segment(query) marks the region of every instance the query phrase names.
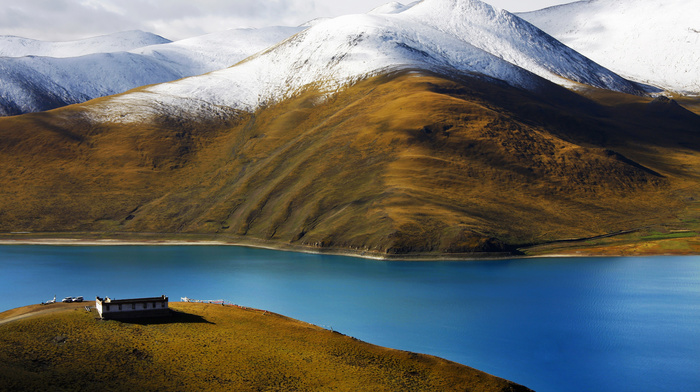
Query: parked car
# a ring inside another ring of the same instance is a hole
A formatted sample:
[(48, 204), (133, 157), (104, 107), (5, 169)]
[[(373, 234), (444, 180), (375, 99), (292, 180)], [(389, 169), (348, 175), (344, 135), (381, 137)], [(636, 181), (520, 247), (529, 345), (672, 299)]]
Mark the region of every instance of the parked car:
[(83, 296), (72, 297), (72, 302), (83, 302)]
[(67, 303), (73, 302), (73, 298), (71, 297), (66, 297), (62, 299), (62, 302)]

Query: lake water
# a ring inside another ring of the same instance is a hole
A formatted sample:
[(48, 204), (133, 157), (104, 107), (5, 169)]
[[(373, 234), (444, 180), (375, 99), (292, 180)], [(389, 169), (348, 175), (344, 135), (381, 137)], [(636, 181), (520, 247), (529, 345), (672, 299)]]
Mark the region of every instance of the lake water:
[(82, 295), (88, 300), (97, 295), (117, 298), (168, 295), (173, 302), (183, 296), (200, 299), (222, 299), (242, 305), (269, 310), (344, 333), (378, 345), (441, 356), (520, 383), (540, 392), (581, 391), (691, 391), (700, 387), (700, 257), (591, 258), (561, 259), (554, 258), (467, 262), (410, 262), (365, 260), (338, 256), (313, 255), (236, 247), (165, 246), (63, 247), (40, 246), (0, 246), (0, 311), (57, 297)]

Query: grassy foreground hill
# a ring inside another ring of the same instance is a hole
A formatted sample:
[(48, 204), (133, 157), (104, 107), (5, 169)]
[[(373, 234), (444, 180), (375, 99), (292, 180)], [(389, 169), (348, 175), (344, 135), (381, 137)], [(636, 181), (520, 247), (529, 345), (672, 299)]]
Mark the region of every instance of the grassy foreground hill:
[[(459, 364), (431, 356), (379, 347), (318, 327), (261, 310), (206, 304), (170, 303), (175, 315), (171, 318), (134, 323), (97, 320), (95, 311), (85, 312), (83, 304), (36, 305), (0, 313), (0, 390), (12, 391), (33, 390), (107, 390), (257, 391), (530, 391), (524, 387)], [(11, 318), (19, 318), (28, 313), (32, 316), (2, 323)]]
[(59, 237), (62, 233), (96, 232), (103, 236), (147, 233), (164, 238), (173, 235), (275, 245), (315, 250), (341, 250), (383, 257), (427, 255), (432, 256), (518, 253), (518, 248), (634, 230), (645, 234), (677, 232), (696, 233), (698, 229), (700, 188), (700, 116), (669, 100), (645, 98), (610, 92), (587, 90), (587, 97), (551, 84), (536, 94), (493, 81), (466, 76), (403, 71), (370, 78), (325, 99), (313, 89), (253, 113), (234, 113), (218, 118), (193, 118), (174, 112), (141, 123), (96, 122), (90, 111), (109, 100), (98, 100), (53, 111), (0, 119), (0, 232), (40, 232)]

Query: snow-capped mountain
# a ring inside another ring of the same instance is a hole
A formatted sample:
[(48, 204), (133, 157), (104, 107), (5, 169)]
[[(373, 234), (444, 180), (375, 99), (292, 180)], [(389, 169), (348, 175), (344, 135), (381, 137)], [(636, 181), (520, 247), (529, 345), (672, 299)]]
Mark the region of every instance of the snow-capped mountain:
[(7, 35), (0, 36), (0, 57), (12, 57), (35, 56), (57, 57), (61, 58), (82, 56), (97, 53), (106, 53), (131, 50), (146, 46), (169, 43), (171, 41), (155, 34), (136, 30), (116, 33), (107, 35), (72, 41), (58, 42), (43, 41)]
[(628, 78), (680, 93), (700, 94), (700, 2), (683, 0), (588, 0), (552, 7), (537, 11), (518, 15), (550, 34), (562, 42), (602, 65)]
[(0, 49), (5, 56), (0, 58), (0, 115), (9, 115), (46, 110), (99, 97), (120, 93), (140, 86), (166, 82), (231, 66), (245, 58), (278, 42), (303, 29), (302, 27), (272, 27), (261, 29), (237, 29), (171, 42), (152, 34), (139, 32), (130, 32), (77, 41), (52, 43), (14, 38), (0, 39)]
[(535, 90), (544, 82), (536, 76), (570, 87), (575, 82), (608, 89), (633, 93), (641, 92), (639, 87), (589, 60), (513, 14), (492, 7), (478, 0), (425, 0), (410, 7), (395, 5), (388, 7), (388, 12), (344, 16), (316, 24), (265, 52), (252, 57), (232, 68), (147, 88), (114, 98), (98, 108), (113, 119), (131, 118), (141, 120), (170, 106), (189, 107), (190, 112), (203, 114), (218, 107), (251, 110), (265, 104), (283, 99), (310, 86), (331, 92), (357, 80), (388, 71), (413, 68), (448, 73), (470, 73), (498, 79), (517, 87)]

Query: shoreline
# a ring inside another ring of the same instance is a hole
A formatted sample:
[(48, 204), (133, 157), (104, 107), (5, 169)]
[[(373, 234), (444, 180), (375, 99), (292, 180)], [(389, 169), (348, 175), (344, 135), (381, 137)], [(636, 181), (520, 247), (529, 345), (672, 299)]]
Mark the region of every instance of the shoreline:
[[(551, 253), (545, 252), (548, 248), (547, 244), (533, 246), (544, 251), (525, 254), (489, 253), (457, 253), (453, 254), (425, 253), (390, 255), (375, 252), (336, 248), (314, 248), (255, 239), (226, 238), (222, 239), (206, 238), (195, 238), (208, 236), (196, 234), (189, 238), (185, 235), (179, 239), (157, 238), (163, 234), (151, 233), (121, 234), (124, 238), (116, 238), (119, 234), (109, 238), (102, 238), (102, 233), (73, 233), (50, 236), (45, 233), (0, 233), (0, 246), (24, 245), (55, 246), (234, 246), (279, 251), (324, 255), (352, 257), (370, 260), (388, 261), (471, 261), (548, 258), (613, 257), (672, 256), (699, 255), (695, 252), (685, 253), (663, 252), (621, 251), (600, 251), (606, 249), (606, 245), (588, 247), (584, 246), (572, 248), (568, 251), (554, 248)], [(133, 236), (139, 236), (147, 238), (133, 238)], [(610, 244), (612, 249), (616, 244)]]
[(43, 238), (0, 238), (0, 246), (25, 245), (54, 246), (234, 246), (277, 251), (295, 252), (299, 253), (338, 256), (352, 257), (380, 261), (462, 261), (499, 260), (521, 258), (529, 258), (529, 256), (517, 255), (508, 255), (501, 253), (484, 253), (436, 254), (416, 253), (412, 255), (385, 255), (369, 251), (361, 251), (343, 250), (336, 248), (323, 248), (316, 249), (288, 244), (276, 244), (260, 243), (256, 241), (231, 241), (219, 240), (153, 239), (73, 238), (41, 237)]

